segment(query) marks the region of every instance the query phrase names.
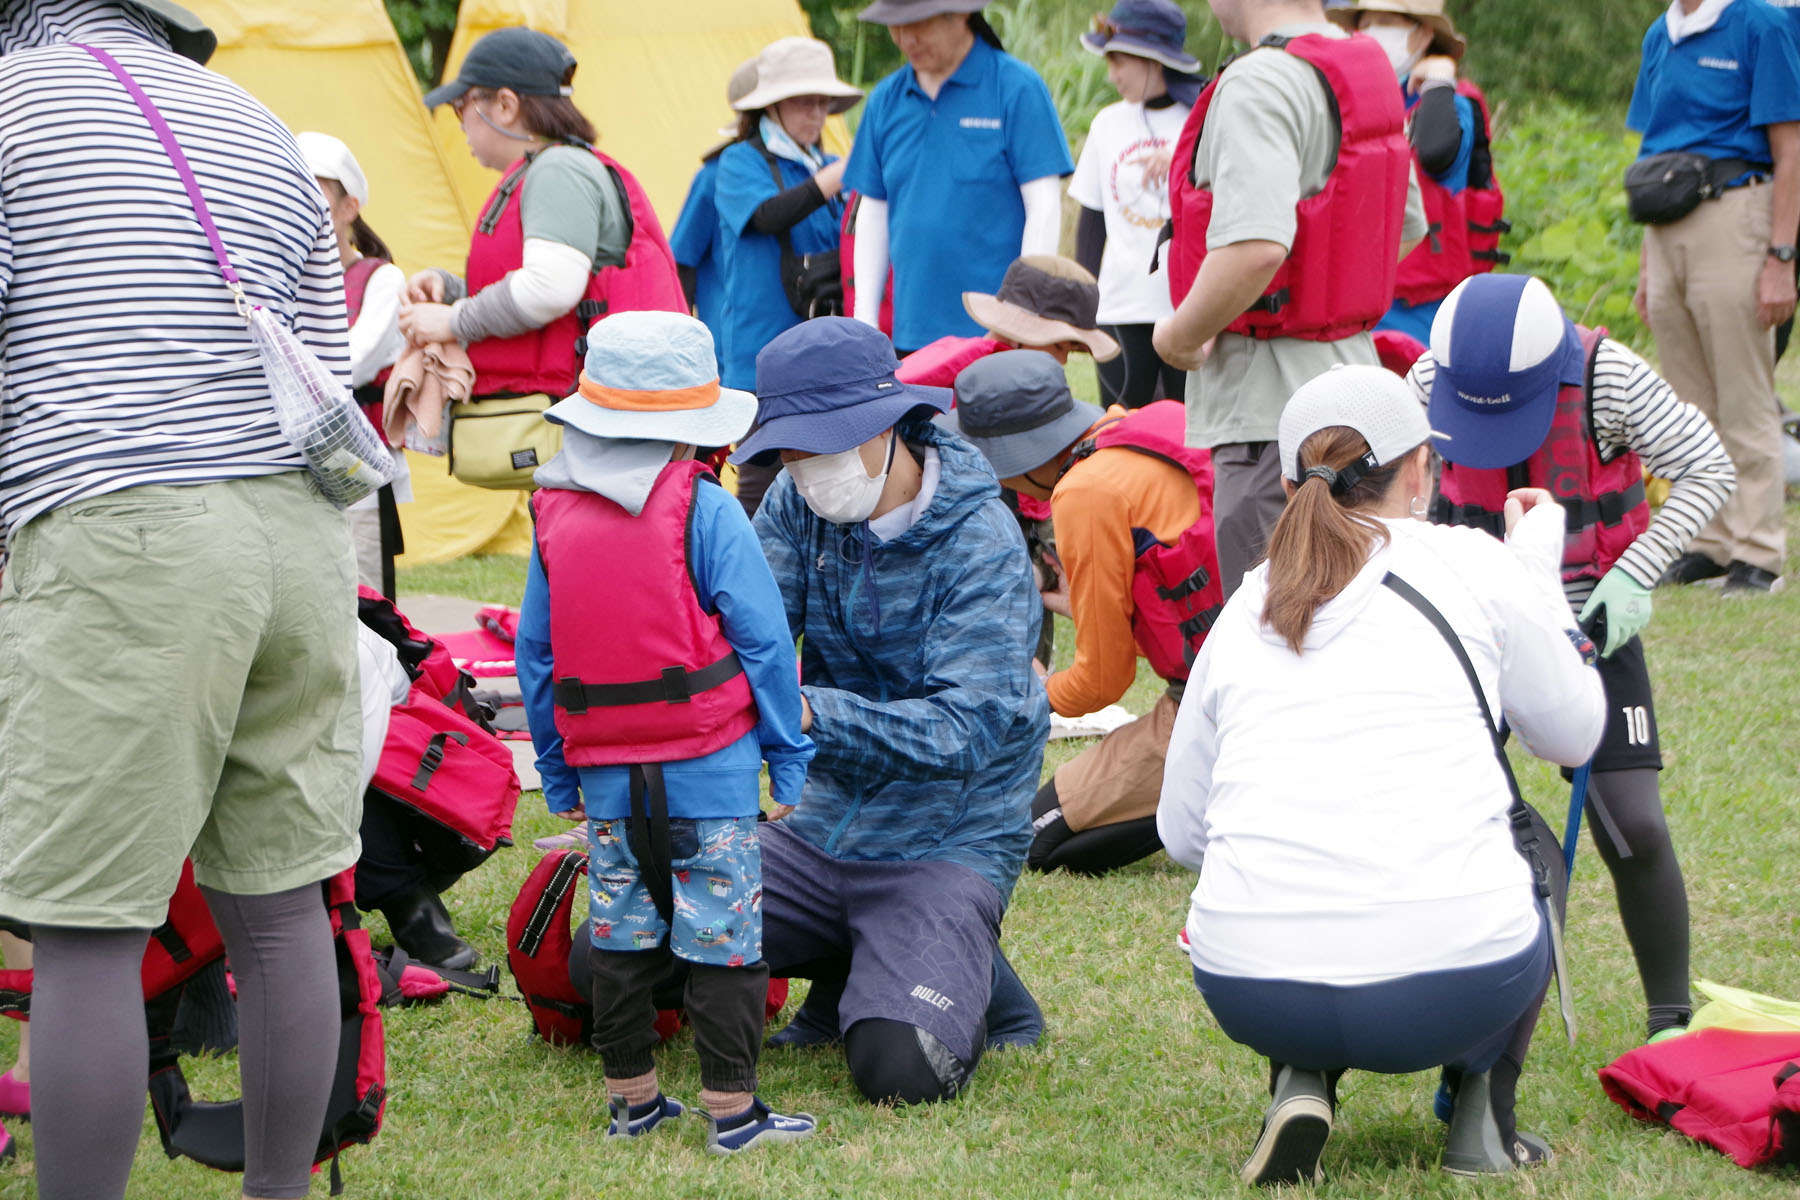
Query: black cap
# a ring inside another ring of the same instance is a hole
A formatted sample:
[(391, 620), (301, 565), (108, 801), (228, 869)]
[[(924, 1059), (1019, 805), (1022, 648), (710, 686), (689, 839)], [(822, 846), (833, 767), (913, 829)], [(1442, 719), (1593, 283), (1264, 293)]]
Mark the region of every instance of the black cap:
[(456, 100), (473, 87), (489, 89), (507, 88), (521, 95), (570, 95), (566, 82), (576, 65), (576, 59), (563, 44), (551, 36), (522, 26), (495, 30), (480, 38), (465, 56), (456, 79), (428, 92), (423, 100), (429, 109)]
[(188, 9), (169, 0), (128, 0), (136, 7), (152, 15), (161, 22), (169, 36), (172, 50), (184, 57), (203, 65), (210, 59), (217, 46), (217, 36), (201, 19)]

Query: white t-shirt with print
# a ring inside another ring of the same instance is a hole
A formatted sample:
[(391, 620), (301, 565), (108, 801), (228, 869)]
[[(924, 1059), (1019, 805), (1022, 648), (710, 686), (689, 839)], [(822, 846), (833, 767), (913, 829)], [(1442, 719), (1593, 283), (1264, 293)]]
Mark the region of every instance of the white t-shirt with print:
[(1099, 321), (1104, 324), (1151, 323), (1172, 312), (1166, 273), (1149, 271), (1159, 232), (1171, 214), (1166, 173), (1146, 173), (1146, 167), (1157, 155), (1171, 153), (1190, 110), (1179, 103), (1153, 109), (1136, 102), (1118, 101), (1096, 114), (1067, 193), (1082, 206), (1104, 213), (1107, 238), (1099, 275)]

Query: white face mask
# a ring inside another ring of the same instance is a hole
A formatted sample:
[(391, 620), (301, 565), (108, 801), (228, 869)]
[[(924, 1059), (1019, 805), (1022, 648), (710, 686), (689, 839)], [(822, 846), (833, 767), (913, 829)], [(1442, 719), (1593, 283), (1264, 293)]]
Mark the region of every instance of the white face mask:
[(890, 432), (886, 466), (874, 478), (868, 475), (861, 456), (860, 446), (832, 454), (819, 454), (785, 463), (785, 467), (809, 509), (821, 519), (834, 524), (853, 525), (868, 519), (879, 502), (894, 455), (895, 436)]
[(1399, 79), (1404, 82), (1422, 55), (1411, 51), (1409, 45), (1414, 29), (1390, 25), (1382, 25), (1360, 31), (1375, 40), (1385, 52)]

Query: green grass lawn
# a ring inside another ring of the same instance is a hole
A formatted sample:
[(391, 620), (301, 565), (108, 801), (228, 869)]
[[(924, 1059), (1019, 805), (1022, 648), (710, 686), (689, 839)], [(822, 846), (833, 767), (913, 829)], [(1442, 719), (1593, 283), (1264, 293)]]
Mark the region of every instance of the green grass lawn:
[[(907, 1112), (873, 1108), (858, 1100), (836, 1051), (772, 1053), (762, 1061), (763, 1094), (778, 1106), (817, 1114), (822, 1130), (811, 1142), (723, 1162), (705, 1154), (701, 1121), (689, 1118), (636, 1144), (609, 1143), (598, 1057), (549, 1049), (530, 1038), (519, 1002), (462, 1000), (387, 1014), (391, 1097), (384, 1134), (343, 1157), (351, 1197), (772, 1197), (1161, 1196), (1247, 1193), (1234, 1176), (1254, 1137), (1265, 1097), (1263, 1064), (1217, 1032), (1172, 945), (1193, 879), (1160, 855), (1103, 880), (1026, 876), (1006, 921), (1005, 948), (1048, 1014), (1048, 1033), (1038, 1049), (991, 1054), (961, 1101)], [(1800, 624), (1800, 587), (1770, 599), (1728, 603), (1709, 590), (1659, 592), (1648, 637), (1667, 759), (1663, 790), (1692, 896), (1695, 974), (1787, 997), (1800, 997), (1800, 961), (1794, 956), (1800, 828), (1792, 817), (1800, 787), (1800, 658), (1790, 641)], [(1643, 1004), (1604, 870), (1586, 845), (1576, 867), (1568, 937), (1582, 1032), (1572, 1048), (1548, 1015), (1520, 1092), (1521, 1125), (1549, 1137), (1559, 1157), (1547, 1169), (1471, 1186), (1435, 1172), (1443, 1131), (1428, 1111), (1435, 1076), (1346, 1076), (1339, 1127), (1326, 1151), (1323, 1196), (1468, 1195), (1467, 1189), (1545, 1197), (1791, 1196), (1799, 1174), (1753, 1175), (1676, 1134), (1635, 1124), (1602, 1096), (1593, 1072), (1642, 1038)], [(503, 961), (506, 908), (535, 859), (530, 839), (558, 829), (532, 792), (520, 804), (515, 848), (501, 853), (448, 894), (459, 925), (490, 961)], [(147, 1120), (130, 1195), (152, 1199), (237, 1196), (237, 1179), (164, 1158)], [(516, 603), (522, 587), (522, 562), (490, 558), (404, 572), (402, 592), (439, 591)], [(682, 1034), (658, 1056), (667, 1091), (687, 1100), (699, 1092), (690, 1035)], [(1521, 772), (1527, 791), (1560, 829), (1567, 789), (1535, 762)], [(0, 1198), (33, 1197), (31, 1127), (21, 1126), (19, 1160), (0, 1169)], [(189, 1064), (196, 1095), (235, 1093), (235, 1061), (230, 1058)], [(1144, 712), (1158, 690), (1146, 671), (1124, 703)], [(1053, 743), (1045, 770), (1069, 758), (1081, 743)], [(10, 1062), (15, 1029), (0, 1021), (0, 1064)], [(1800, 546), (1800, 507), (1790, 509), (1790, 531)]]

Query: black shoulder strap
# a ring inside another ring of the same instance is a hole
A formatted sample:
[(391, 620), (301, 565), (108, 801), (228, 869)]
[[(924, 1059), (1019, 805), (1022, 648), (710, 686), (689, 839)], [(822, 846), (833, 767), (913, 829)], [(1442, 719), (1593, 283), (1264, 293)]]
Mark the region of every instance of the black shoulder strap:
[(656, 763), (631, 764), (629, 771), (630, 820), (627, 826), (627, 842), (637, 860), (640, 874), (658, 912), (666, 923), (672, 922), (673, 907), (672, 854), (668, 809), (661, 765)]

